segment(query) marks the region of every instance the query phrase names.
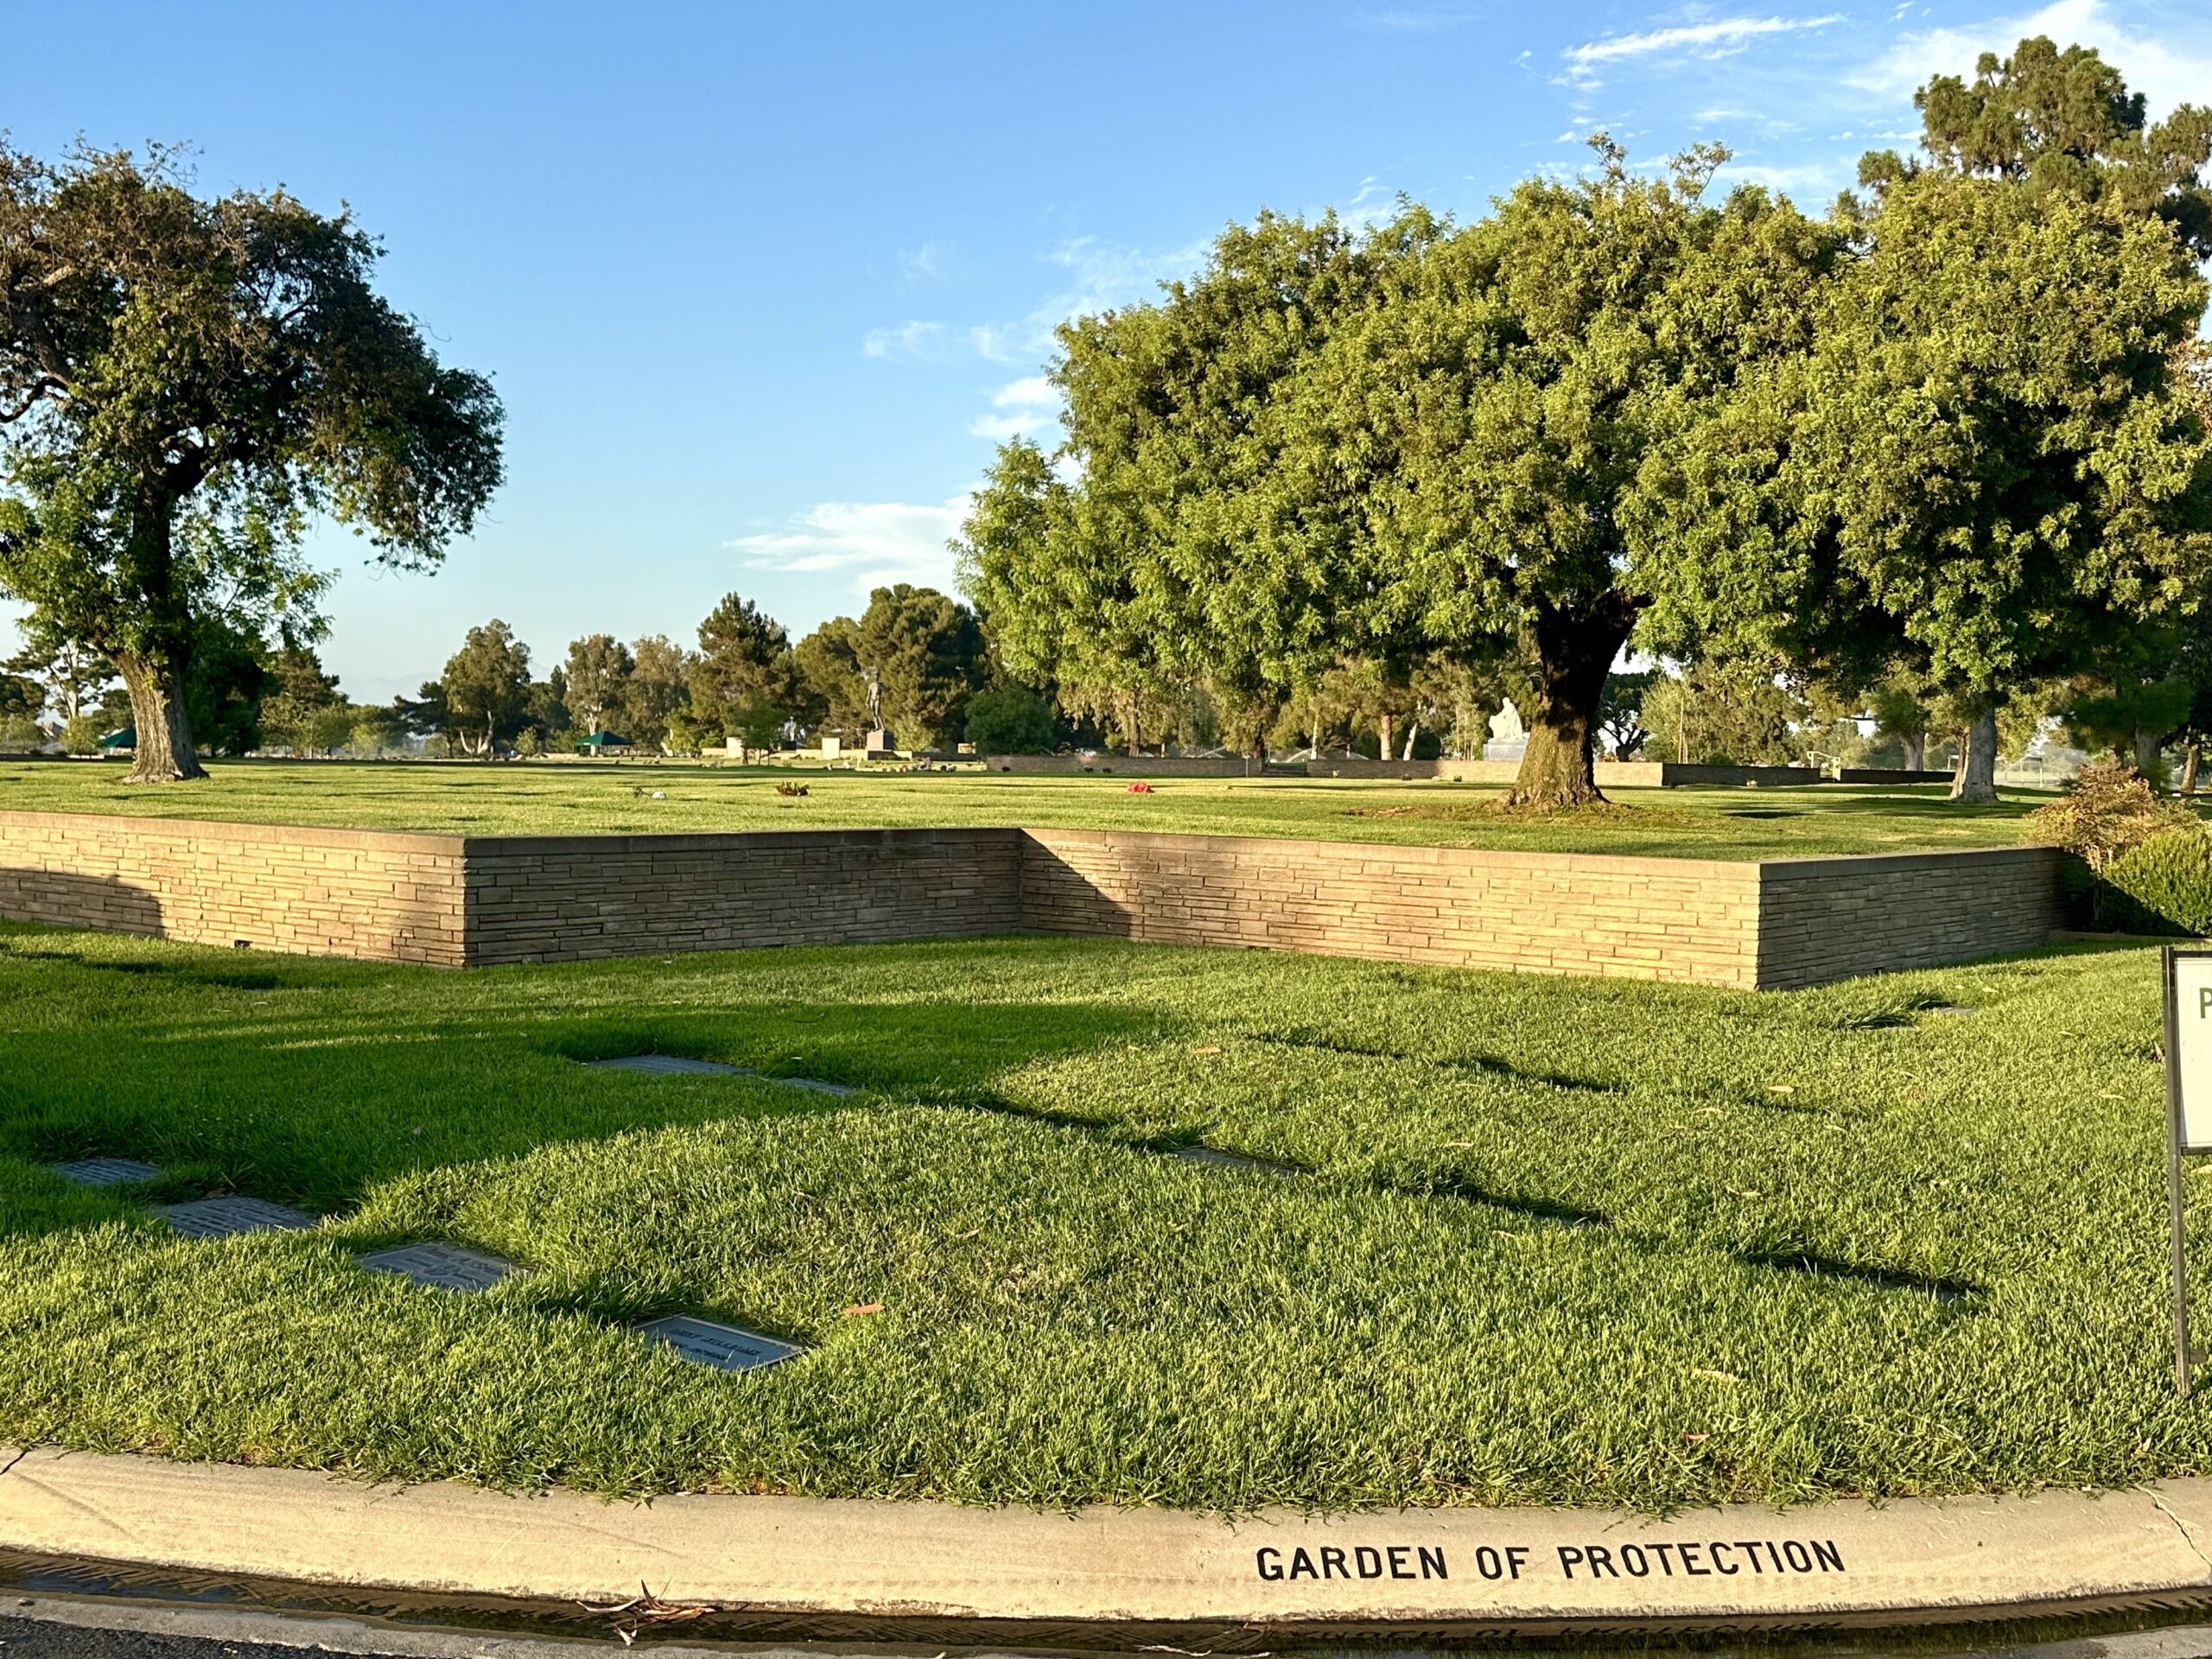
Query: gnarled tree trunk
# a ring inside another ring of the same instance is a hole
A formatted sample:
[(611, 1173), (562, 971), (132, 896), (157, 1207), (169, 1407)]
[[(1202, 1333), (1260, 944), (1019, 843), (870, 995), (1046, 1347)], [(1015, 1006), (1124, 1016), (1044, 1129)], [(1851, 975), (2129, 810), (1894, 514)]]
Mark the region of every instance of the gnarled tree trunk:
[(1996, 714), (1993, 706), (1977, 714), (1961, 736), (1961, 753), (1951, 790), (1951, 799), (1974, 804), (1993, 804), (1999, 799), (1994, 782), (1998, 741)]
[(1904, 769), (1910, 771), (1919, 771), (1924, 769), (1927, 733), (1923, 732), (1900, 734), (1900, 743), (1903, 752)]
[(179, 589), (173, 555), (174, 501), (149, 493), (134, 507), (125, 561), (132, 582), (144, 597), (148, 611), (133, 650), (114, 652), (111, 658), (130, 697), (135, 730), (134, 765), (126, 780), (135, 783), (162, 783), (203, 778), (191, 731), (186, 698), (194, 643), (194, 630), (188, 604)]
[(2196, 792), (2202, 757), (2202, 744), (2192, 740), (2185, 745), (2182, 774), (2178, 787), (2181, 793), (2191, 796)]
[(1603, 689), (1614, 660), (1633, 626), (1637, 607), (1633, 599), (1618, 590), (1611, 590), (1593, 601), (1573, 607), (1540, 609), (1534, 631), (1538, 658), (1535, 705), (1529, 720), (1527, 747), (1507, 804), (1548, 809), (1577, 807), (1605, 799), (1594, 782), (1594, 739)]
[(159, 783), (202, 778), (207, 775), (198, 760), (185, 703), (185, 683), (189, 664), (169, 660), (158, 662), (140, 655), (118, 655), (114, 660), (130, 697), (135, 730), (134, 765), (126, 780), (134, 783)]

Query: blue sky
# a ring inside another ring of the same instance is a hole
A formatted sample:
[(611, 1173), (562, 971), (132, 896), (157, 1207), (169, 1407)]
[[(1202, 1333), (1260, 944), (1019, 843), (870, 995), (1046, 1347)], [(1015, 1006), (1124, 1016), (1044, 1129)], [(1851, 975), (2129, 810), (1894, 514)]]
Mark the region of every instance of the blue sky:
[(339, 570), (325, 658), (355, 697), (382, 701), (435, 673), (469, 625), (499, 614), (550, 663), (581, 632), (666, 633), (684, 641), (721, 593), (744, 591), (800, 632), (892, 579), (950, 585), (944, 543), (1000, 437), (1050, 429), (1043, 368), (1060, 317), (1147, 296), (1160, 278), (1192, 270), (1220, 226), (1259, 210), (1381, 213), (1401, 192), (1467, 217), (1527, 173), (1580, 166), (1587, 132), (1605, 126), (1647, 162), (1705, 138), (1736, 150), (1732, 169), (1819, 207), (1849, 181), (1862, 149), (1910, 141), (1914, 86), (2033, 32), (2102, 48), (2159, 111), (2212, 98), (2212, 7), (2126, 0), (2062, 0), (2045, 7), (1780, 0), (1669, 7), (1382, 0), (1236, 5), (234, 5), (5, 3), (0, 123), (22, 149), (188, 141), (203, 190), (283, 184), (319, 208), (346, 202), (389, 248), (382, 283), (454, 361), (492, 373), (508, 408), (509, 481), (479, 530), (434, 576), (377, 575), (343, 532), (317, 535), (317, 559)]

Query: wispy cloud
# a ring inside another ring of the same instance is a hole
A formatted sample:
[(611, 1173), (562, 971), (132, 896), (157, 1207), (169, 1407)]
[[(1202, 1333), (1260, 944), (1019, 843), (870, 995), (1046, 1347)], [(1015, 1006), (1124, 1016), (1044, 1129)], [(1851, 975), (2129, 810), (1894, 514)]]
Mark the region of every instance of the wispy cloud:
[(1843, 14), (1827, 14), (1813, 17), (1742, 16), (1705, 20), (1600, 38), (1567, 49), (1562, 54), (1567, 84), (1586, 89), (1599, 86), (1604, 67), (1631, 60), (1712, 59), (1742, 52), (1763, 37), (1825, 28), (1843, 20)]
[(725, 544), (739, 554), (747, 569), (795, 574), (843, 573), (858, 594), (887, 582), (907, 582), (950, 591), (955, 562), (946, 543), (957, 534), (969, 510), (970, 496), (964, 492), (938, 505), (887, 502), (823, 502), (796, 515), (783, 528), (734, 537)]
[(933, 239), (925, 241), (916, 248), (899, 250), (897, 258), (902, 278), (910, 289), (947, 279), (957, 272), (963, 262), (956, 246), (950, 243)]
[(1002, 442), (1018, 436), (1032, 435), (1053, 424), (1058, 417), (1061, 395), (1047, 377), (1034, 374), (1010, 382), (993, 395), (992, 404), (995, 412), (978, 416), (969, 426), (970, 434)]
[(1371, 32), (1391, 34), (1427, 34), (1449, 31), (1485, 16), (1479, 9), (1462, 6), (1406, 6), (1378, 9), (1359, 9), (1351, 16), (1352, 27)]
[(862, 339), (863, 353), (871, 358), (890, 359), (932, 358), (942, 354), (947, 344), (946, 327), (938, 321), (910, 320), (896, 326), (870, 329)]
[(2022, 38), (2044, 34), (2063, 46), (2076, 43), (2094, 48), (2125, 74), (2132, 90), (2144, 92), (2154, 120), (2182, 102), (2204, 102), (2212, 98), (2212, 37), (2199, 30), (2192, 44), (2184, 30), (2135, 29), (2120, 21), (2106, 0), (2055, 0), (2041, 8), (1971, 24), (1908, 31), (1848, 78), (1853, 86), (1889, 98), (1904, 97), (1936, 73), (1973, 74), (1977, 57), (1986, 50), (2008, 55)]
[(1046, 256), (1046, 262), (1065, 273), (1054, 291), (1020, 319), (977, 324), (969, 332), (970, 344), (987, 360), (1008, 364), (1040, 362), (1052, 352), (1054, 327), (1071, 317), (1094, 314), (1155, 297), (1161, 282), (1193, 273), (1203, 262), (1211, 242), (1200, 241), (1168, 248), (1147, 248), (1086, 236), (1066, 239)]

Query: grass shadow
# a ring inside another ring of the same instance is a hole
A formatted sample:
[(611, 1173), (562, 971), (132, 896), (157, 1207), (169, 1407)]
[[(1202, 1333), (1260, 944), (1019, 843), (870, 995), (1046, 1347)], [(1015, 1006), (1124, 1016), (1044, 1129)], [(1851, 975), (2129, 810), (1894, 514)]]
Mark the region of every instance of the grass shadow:
[(1282, 1033), (1255, 1032), (1247, 1033), (1250, 1041), (1352, 1058), (1395, 1061), (1459, 1071), (1467, 1075), (1499, 1080), (1527, 1082), (1564, 1091), (1600, 1094), (1622, 1093), (1618, 1084), (1567, 1073), (1525, 1069), (1491, 1055), (1414, 1054), (1347, 1045), (1307, 1033)]
[(1807, 1251), (1736, 1251), (1736, 1258), (1751, 1266), (1814, 1278), (1846, 1281), (1887, 1290), (1915, 1293), (1947, 1306), (1976, 1305), (1987, 1297), (1987, 1287), (1967, 1281), (1917, 1274), (1904, 1270), (1846, 1261)]

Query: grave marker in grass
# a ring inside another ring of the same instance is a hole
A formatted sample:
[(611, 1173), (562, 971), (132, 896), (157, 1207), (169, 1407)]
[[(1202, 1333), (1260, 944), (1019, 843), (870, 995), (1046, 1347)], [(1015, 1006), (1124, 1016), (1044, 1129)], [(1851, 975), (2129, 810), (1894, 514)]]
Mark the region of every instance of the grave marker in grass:
[(667, 1346), (691, 1362), (723, 1370), (741, 1371), (764, 1368), (803, 1353), (801, 1347), (725, 1324), (693, 1316), (677, 1315), (650, 1321), (635, 1327), (643, 1334)]
[(51, 1172), (78, 1185), (105, 1187), (141, 1184), (156, 1179), (161, 1172), (155, 1166), (128, 1159), (99, 1157), (49, 1165)]
[(355, 1255), (356, 1263), (370, 1272), (402, 1275), (417, 1286), (467, 1293), (486, 1291), (514, 1271), (512, 1262), (448, 1243), (423, 1242)]
[(316, 1224), (312, 1217), (289, 1207), (248, 1197), (225, 1197), (160, 1206), (157, 1212), (175, 1231), (191, 1237), (216, 1238), (252, 1232), (310, 1229)]
[(785, 1086), (840, 1096), (850, 1096), (859, 1092), (855, 1087), (817, 1079), (766, 1074), (755, 1070), (678, 1056), (648, 1054), (602, 1059), (585, 1063), (594, 1068), (632, 1071), (651, 1075), (739, 1076), (759, 1078)]

